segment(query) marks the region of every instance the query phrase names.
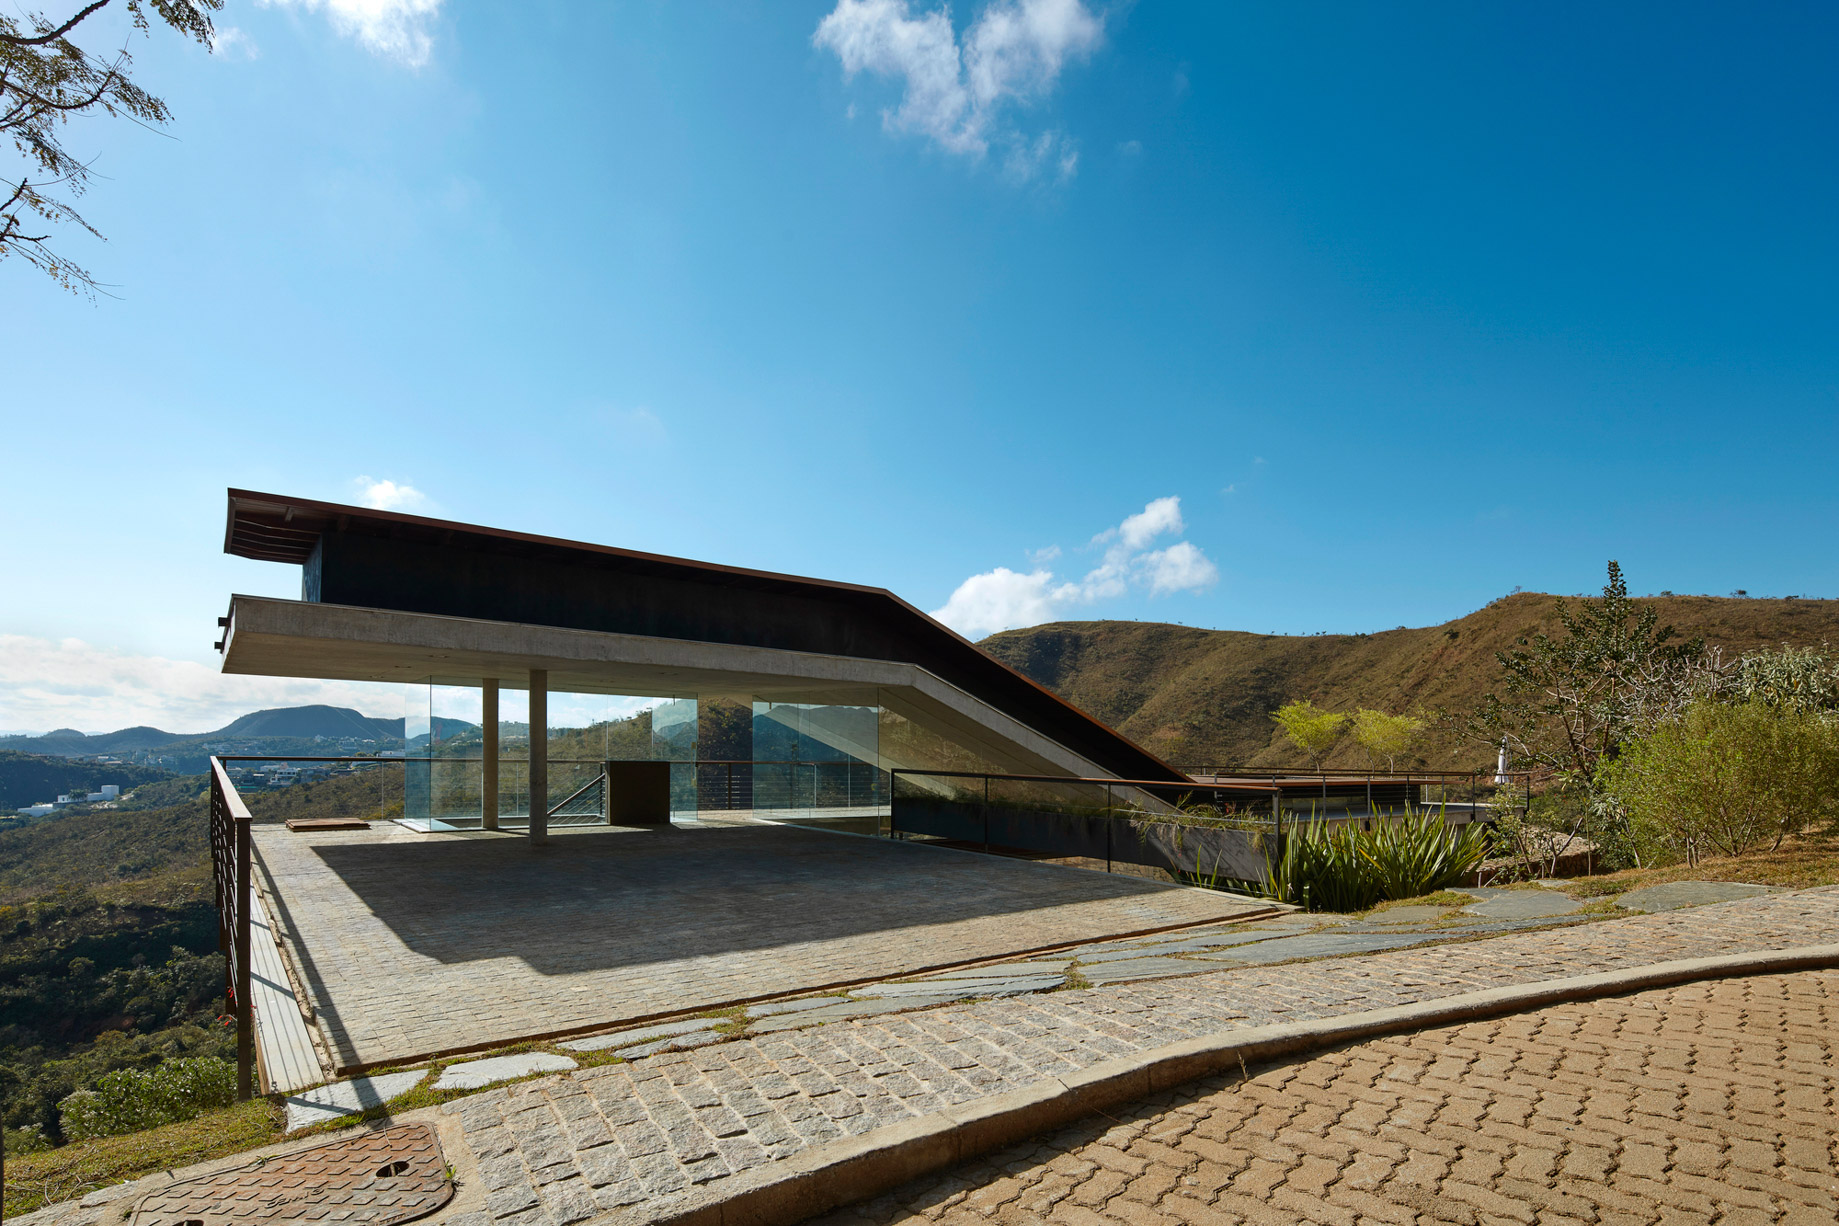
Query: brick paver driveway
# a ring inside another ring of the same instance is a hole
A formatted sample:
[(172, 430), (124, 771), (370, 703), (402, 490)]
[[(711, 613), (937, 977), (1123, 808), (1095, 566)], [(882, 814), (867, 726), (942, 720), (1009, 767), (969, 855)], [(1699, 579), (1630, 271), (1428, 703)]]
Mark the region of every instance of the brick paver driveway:
[(548, 847), (531, 848), (520, 834), (424, 835), (386, 824), (367, 831), (295, 833), (275, 824), (256, 827), (255, 842), (263, 870), (278, 895), (276, 911), (324, 1037), (339, 1068), (369, 1065), (879, 978), (1055, 945), (1258, 913), (1269, 908), (1220, 893), (926, 846), (781, 826), (749, 825), (557, 832)]
[(1125, 1118), (1082, 1125), (823, 1219), (824, 1226), (886, 1226), (901, 1222), (1042, 1222), (1086, 1226), (1198, 1223), (1819, 1223), (1839, 1222), (1836, 1026), (1839, 1022), (1839, 972), (1825, 971), (1698, 983), (1354, 1044), (1308, 1061), (1206, 1082), (1147, 1102)]

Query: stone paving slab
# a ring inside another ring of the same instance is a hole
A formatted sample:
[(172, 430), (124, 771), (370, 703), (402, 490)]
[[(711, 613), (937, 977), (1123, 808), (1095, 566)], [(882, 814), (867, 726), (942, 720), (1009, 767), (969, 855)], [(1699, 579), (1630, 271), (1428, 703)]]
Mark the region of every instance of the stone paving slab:
[(540, 1072), (551, 1072), (578, 1067), (571, 1058), (544, 1052), (529, 1052), (454, 1064), (445, 1068), (433, 1088), (437, 1090), (478, 1089), (500, 1082)]
[(284, 912), (282, 926), (338, 1072), (678, 1014), (1070, 944), (1257, 914), (1269, 905), (1211, 891), (903, 842), (770, 825), (555, 831), (548, 847), (532, 848), (520, 835), (413, 833), (393, 824), (368, 830), (297, 833), (275, 824), (255, 827), (255, 845)]
[(1839, 1159), (1833, 1146), (1839, 971), (1817, 971), (1705, 982), (1547, 1007), (1522, 1014), (1375, 1039), (1242, 1076), (1212, 1078), (935, 1175), (814, 1221), (816, 1226), (977, 1226), (992, 1220), (1060, 1226), (1149, 1226), (1162, 1223), (1626, 1223), (1831, 1223), (1839, 1220)]
[(358, 1078), (319, 1087), (285, 1099), (286, 1118), (285, 1129), (290, 1132), (382, 1105), (413, 1088), (427, 1076), (426, 1069)]
[(1630, 891), (1617, 898), (1619, 904), (1629, 909), (1650, 912), (1664, 911), (1757, 896), (1773, 892), (1772, 887), (1732, 882), (1706, 882), (1691, 881), (1660, 884)]

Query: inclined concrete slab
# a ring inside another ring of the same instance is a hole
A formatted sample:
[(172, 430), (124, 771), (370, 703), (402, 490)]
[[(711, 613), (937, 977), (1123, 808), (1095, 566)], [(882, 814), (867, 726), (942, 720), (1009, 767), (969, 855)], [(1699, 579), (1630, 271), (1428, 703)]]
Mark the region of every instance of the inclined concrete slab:
[(358, 1078), (334, 1083), (286, 1098), (286, 1131), (292, 1131), (380, 1106), (417, 1085), (426, 1075), (426, 1069)]
[(575, 1051), (594, 1051), (635, 1045), (666, 1037), (713, 1029), (723, 1019), (695, 1018), (635, 1028), (614, 1033), (561, 1043), (559, 1046)]
[(568, 1070), (579, 1066), (570, 1058), (550, 1053), (530, 1052), (451, 1065), (444, 1070), (433, 1088), (437, 1090), (462, 1089), (477, 1089), (499, 1082), (535, 1073)]
[(1664, 911), (1705, 904), (1732, 901), (1774, 892), (1774, 887), (1733, 882), (1693, 881), (1660, 884), (1630, 891), (1619, 896), (1616, 901), (1624, 908), (1646, 912)]

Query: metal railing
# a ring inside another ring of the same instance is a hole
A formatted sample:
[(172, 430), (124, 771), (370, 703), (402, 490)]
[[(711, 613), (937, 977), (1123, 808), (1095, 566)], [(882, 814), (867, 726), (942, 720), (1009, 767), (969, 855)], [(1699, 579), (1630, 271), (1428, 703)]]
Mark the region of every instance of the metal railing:
[[(800, 759), (652, 759), (686, 771), (692, 800), (676, 809), (748, 811), (758, 805), (765, 810), (874, 807), (886, 803), (887, 773), (871, 762)], [(409, 768), (431, 769), (452, 765), (477, 766), (485, 761), (482, 756), (230, 755), (214, 756), (212, 762), (256, 765), (333, 764), (365, 769), (403, 767), (403, 793), (396, 800), (406, 797)], [(548, 815), (566, 825), (593, 824), (604, 810), (605, 759), (549, 758), (551, 767), (576, 767), (568, 795), (549, 803)], [(475, 820), (465, 813), (429, 814), (443, 824)], [(389, 803), (379, 800), (379, 820), (391, 820)], [(512, 767), (529, 759), (499, 757), (500, 764)], [(422, 788), (431, 786), (423, 775)]]
[(1282, 836), (1280, 792), (1271, 785), (1253, 782), (1225, 784), (896, 768), (891, 773), (887, 837), (921, 836), (997, 852), (1104, 861), (1109, 873), (1119, 861), (1178, 871), (1201, 871), (1200, 844), (1215, 843), (1214, 875), (1227, 860), (1242, 871), (1224, 874), (1235, 877), (1248, 876), (1254, 851), (1260, 859), (1267, 840)]
[(1466, 811), (1475, 818), (1503, 786), (1517, 793), (1513, 805), (1523, 816), (1530, 805), (1533, 772), (1492, 768), (1464, 771), (1445, 771), (1425, 769), (1335, 769), (1247, 767), (1233, 765), (1186, 772), (1198, 782), (1222, 784), (1260, 783), (1280, 790), (1287, 805), (1299, 813), (1305, 803), (1313, 801), (1319, 809), (1328, 810), (1332, 801), (1365, 800), (1365, 817), (1380, 815), (1380, 806), (1434, 806), (1446, 810)]
[(1258, 880), (1268, 876), (1268, 866), (1283, 856), (1285, 841), (1300, 824), (1386, 821), (1415, 810), (1430, 809), (1454, 821), (1488, 821), (1489, 797), (1509, 788), (1515, 809), (1526, 803), (1530, 776), (1508, 771), (1506, 783), (1496, 783), (1497, 772), (1358, 772), (1240, 771), (1202, 774), (1191, 782), (901, 769), (892, 770), (886, 836), (893, 838), (922, 837), (997, 853), (1102, 861), (1109, 872), (1120, 862), (1166, 869), (1180, 878)]
[(225, 1000), (236, 1024), (238, 1098), (244, 1102), (254, 1095), (254, 1028), (251, 988), (251, 816), (218, 757), (210, 758), (210, 835), (214, 888), (219, 920), (220, 949), (225, 955)]

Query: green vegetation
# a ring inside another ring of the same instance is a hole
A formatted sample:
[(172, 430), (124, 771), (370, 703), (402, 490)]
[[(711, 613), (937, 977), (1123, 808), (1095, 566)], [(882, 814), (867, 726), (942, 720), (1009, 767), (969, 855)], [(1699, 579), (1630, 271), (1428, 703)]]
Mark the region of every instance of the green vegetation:
[(98, 1139), (22, 1155), (7, 1152), (4, 1215), (10, 1219), (46, 1204), (67, 1200), (103, 1186), (248, 1150), (276, 1139), (281, 1123), (281, 1109), (268, 1099), (258, 1098), (226, 1108), (208, 1111), (189, 1120), (139, 1132)]
[(152, 1069), (118, 1069), (99, 1078), (96, 1088), (76, 1091), (60, 1103), (60, 1123), (66, 1140), (74, 1142), (144, 1130), (194, 1118), (204, 1110), (231, 1106), (236, 1100), (236, 1068), (231, 1062), (207, 1057), (168, 1059)]
[(1496, 653), (1504, 685), (1484, 696), (1466, 729), (1485, 745), (1505, 741), (1517, 766), (1540, 768), (1591, 793), (1600, 765), (1614, 759), (1623, 745), (1677, 714), (1716, 681), (1718, 658), (1701, 636), (1676, 642), (1673, 626), (1660, 624), (1658, 607), (1630, 600), (1618, 563), (1610, 561), (1602, 598), (1575, 609), (1561, 597), (1553, 607), (1563, 634), (1536, 633), (1523, 646)]
[(1425, 721), (1415, 716), (1389, 713), (1361, 706), (1356, 712), (1353, 721), (1353, 734), (1356, 741), (1375, 762), (1383, 760), (1387, 770), (1395, 770), (1398, 759), (1408, 753), (1424, 726)]
[(1683, 860), (1689, 867), (1708, 855), (1740, 856), (1765, 844), (1773, 848), (1811, 826), (1830, 828), (1839, 817), (1839, 727), (1829, 714), (1754, 701), (1729, 703), (1708, 699), (1695, 703), (1680, 717), (1661, 724), (1648, 736), (1630, 745), (1604, 772), (1603, 785), (1623, 813), (1635, 863), (1662, 864)]
[(1272, 896), (1314, 911), (1359, 912), (1387, 901), (1419, 898), (1455, 885), (1479, 866), (1487, 850), (1487, 832), (1477, 825), (1451, 826), (1429, 809), (1374, 823), (1371, 830), (1352, 822), (1333, 826), (1317, 819), (1288, 830), (1265, 890)]
[(1288, 740), (1308, 757), (1311, 766), (1320, 769), (1325, 757), (1340, 739), (1347, 716), (1320, 708), (1305, 699), (1287, 703), (1275, 711), (1270, 718), (1279, 725)]
[[(118, 1069), (147, 1073), (174, 1059), (234, 1059), (234, 1030), (220, 1019), (224, 976), (212, 903), (204, 779), (191, 777), (142, 786), (174, 802), (163, 807), (100, 810), (0, 833), (0, 1115), (10, 1144), (28, 1145), (26, 1128), (56, 1143), (66, 1139), (57, 1104), (79, 1090), (99, 1091)], [(279, 820), (303, 814), (374, 817), (383, 801), (400, 799), (400, 768), (385, 768), (245, 797), (257, 820)]]

